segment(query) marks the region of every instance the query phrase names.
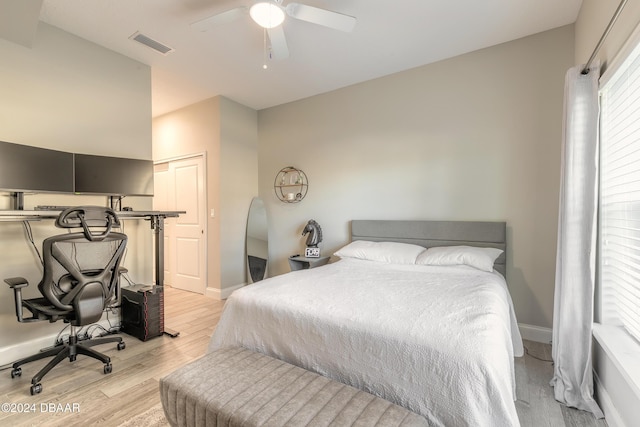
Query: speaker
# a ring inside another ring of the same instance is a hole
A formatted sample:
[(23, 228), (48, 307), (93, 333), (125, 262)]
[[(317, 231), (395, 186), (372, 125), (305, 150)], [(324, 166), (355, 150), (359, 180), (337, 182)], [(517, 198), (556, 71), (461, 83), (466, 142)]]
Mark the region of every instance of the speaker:
[(141, 285), (136, 285), (131, 287), (121, 288), (121, 331), (137, 338), (143, 341), (162, 335), (164, 330), (164, 299), (163, 288), (159, 286)]

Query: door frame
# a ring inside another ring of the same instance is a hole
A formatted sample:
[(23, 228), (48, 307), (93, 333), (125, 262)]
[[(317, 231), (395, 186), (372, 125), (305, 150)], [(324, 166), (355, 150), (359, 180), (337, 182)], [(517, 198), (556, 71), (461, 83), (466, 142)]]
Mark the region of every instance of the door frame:
[[(153, 161), (154, 166), (158, 164), (168, 163), (178, 161), (196, 158), (202, 158), (203, 164), (203, 182), (204, 202), (202, 207), (203, 211), (202, 212), (204, 220), (203, 228), (205, 237), (203, 246), (205, 263), (204, 268), (204, 284), (203, 295), (206, 295), (209, 284), (208, 278), (209, 274), (208, 257), (208, 209), (208, 188), (207, 153), (206, 152), (201, 152), (189, 154), (163, 159)], [(175, 266), (176, 262), (175, 258), (176, 254), (173, 253), (172, 265)]]

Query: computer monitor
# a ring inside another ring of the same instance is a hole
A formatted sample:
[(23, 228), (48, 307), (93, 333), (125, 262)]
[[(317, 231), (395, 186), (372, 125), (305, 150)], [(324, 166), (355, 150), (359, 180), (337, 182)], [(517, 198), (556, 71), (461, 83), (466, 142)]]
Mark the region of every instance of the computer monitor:
[(74, 188), (73, 165), (73, 154), (71, 153), (23, 145), (0, 141), (0, 190), (15, 192), (39, 192), (72, 193)]
[(95, 194), (115, 196), (153, 196), (153, 161), (145, 160), (103, 156), (80, 154), (74, 154), (74, 192), (78, 194)]

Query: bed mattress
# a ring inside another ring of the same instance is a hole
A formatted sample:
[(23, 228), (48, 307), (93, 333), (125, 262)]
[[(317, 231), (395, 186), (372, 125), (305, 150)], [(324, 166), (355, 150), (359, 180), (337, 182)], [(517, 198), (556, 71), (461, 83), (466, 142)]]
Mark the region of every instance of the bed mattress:
[(234, 292), (229, 298), (209, 346), (211, 351), (227, 346), (240, 346), (269, 355), (371, 393), (425, 416), (435, 426), (519, 426), (515, 403), (514, 356), (522, 355), (522, 345), (509, 293), (503, 277), (498, 273), (485, 272), (466, 266), (439, 266), (393, 265), (355, 259), (345, 259), (323, 267), (293, 272), (262, 281)]

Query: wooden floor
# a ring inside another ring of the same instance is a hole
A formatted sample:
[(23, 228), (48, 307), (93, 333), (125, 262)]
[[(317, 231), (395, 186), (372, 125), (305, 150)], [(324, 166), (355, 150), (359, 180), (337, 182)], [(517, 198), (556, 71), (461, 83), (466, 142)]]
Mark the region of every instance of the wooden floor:
[[(47, 361), (40, 361), (24, 365), (21, 378), (11, 379), (9, 370), (0, 372), (0, 403), (35, 404), (35, 413), (21, 414), (0, 412), (0, 426), (28, 426), (32, 425), (61, 426), (117, 426), (134, 415), (144, 411), (160, 402), (158, 379), (175, 369), (204, 354), (223, 307), (223, 303), (203, 296), (165, 287), (165, 327), (181, 332), (176, 339), (165, 335), (145, 342), (122, 333), (127, 348), (118, 352), (115, 345), (107, 344), (95, 348), (111, 357), (113, 369), (112, 374), (104, 375), (101, 362), (80, 355), (75, 363), (63, 362), (46, 375), (42, 381), (43, 392), (32, 397), (29, 392), (30, 379)], [(43, 412), (42, 409), (49, 409), (50, 404), (58, 405), (78, 405), (81, 412)]]
[(595, 419), (590, 413), (570, 408), (560, 404), (553, 398), (553, 389), (549, 384), (553, 374), (553, 366), (551, 360), (551, 345), (524, 340), (525, 350), (525, 357), (515, 358), (516, 382), (516, 407), (522, 427), (603, 427), (607, 426), (605, 419)]
[[(62, 362), (42, 380), (43, 392), (35, 397), (29, 394), (30, 379), (47, 361), (34, 362), (23, 366), (23, 376), (12, 380), (8, 370), (0, 372), (0, 403), (10, 403), (17, 409), (35, 409), (30, 413), (15, 413), (0, 411), (0, 426), (29, 426), (34, 425), (59, 426), (116, 426), (159, 403), (158, 380), (164, 375), (204, 354), (211, 335), (219, 319), (223, 306), (223, 302), (166, 287), (165, 294), (165, 321), (167, 328), (181, 332), (177, 338), (165, 336), (142, 342), (125, 334), (126, 350), (116, 351), (115, 345), (108, 344), (97, 348), (112, 358), (113, 372), (107, 375), (103, 374), (101, 362), (81, 356), (75, 363)], [(605, 420), (595, 420), (590, 414), (564, 407), (554, 400), (549, 382), (552, 375), (552, 363), (538, 359), (550, 359), (550, 346), (533, 342), (525, 341), (529, 354), (516, 360), (517, 397), (516, 407), (523, 427), (560, 426), (572, 427), (583, 426), (606, 427)]]

